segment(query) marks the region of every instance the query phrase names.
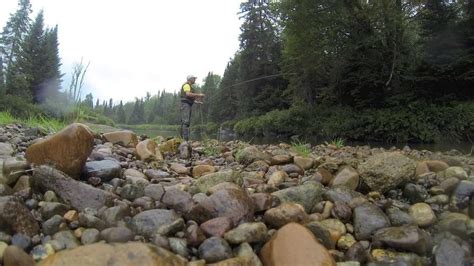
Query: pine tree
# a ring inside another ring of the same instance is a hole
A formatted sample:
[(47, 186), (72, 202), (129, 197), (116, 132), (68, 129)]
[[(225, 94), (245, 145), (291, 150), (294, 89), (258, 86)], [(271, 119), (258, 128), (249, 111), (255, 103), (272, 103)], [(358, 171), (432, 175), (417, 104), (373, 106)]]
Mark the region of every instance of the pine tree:
[(118, 107), (117, 114), (117, 122), (122, 124), (126, 123), (126, 117), (125, 112), (124, 110), (122, 101), (120, 101), (120, 103)]
[(4, 73), (3, 60), (1, 54), (0, 56), (0, 96), (4, 95), (5, 93), (5, 86)]
[(58, 95), (61, 88), (61, 78), (63, 75), (60, 71), (61, 64), (59, 55), (58, 42), (58, 27), (56, 26), (52, 29), (48, 29), (45, 33), (43, 44), (43, 49), (44, 61), (42, 71), (42, 80), (39, 86), (37, 93), (39, 97), (37, 97), (39, 102), (43, 102), (47, 98), (54, 98)]
[(93, 97), (92, 93), (90, 93), (86, 95), (84, 101), (83, 100), (83, 105), (91, 109), (92, 111), (93, 107)]

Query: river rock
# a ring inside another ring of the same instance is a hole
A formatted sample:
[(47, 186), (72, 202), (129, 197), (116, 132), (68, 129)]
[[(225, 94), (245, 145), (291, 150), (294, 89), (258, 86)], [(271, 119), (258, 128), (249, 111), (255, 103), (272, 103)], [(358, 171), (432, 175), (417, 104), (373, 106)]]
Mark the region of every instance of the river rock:
[(260, 151), (259, 149), (254, 146), (250, 146), (241, 150), (236, 154), (236, 158), (239, 163), (244, 165), (248, 165), (255, 161), (260, 160), (266, 161), (269, 162), (271, 161), (271, 156), (265, 153)]
[(220, 183), (225, 182), (232, 182), (234, 181), (236, 177), (236, 172), (235, 174), (233, 170), (228, 170), (226, 171), (221, 171), (209, 174), (202, 176), (193, 182), (193, 184), (191, 188), (191, 192), (194, 194), (201, 192), (206, 193), (209, 189), (210, 188)]
[(192, 174), (193, 177), (196, 178), (212, 173), (214, 173), (216, 170), (214, 166), (210, 165), (198, 165), (193, 167)]
[(2, 172), (3, 178), (0, 179), (0, 183), (2, 183), (13, 186), (17, 181), (19, 177), (25, 174), (25, 170), (29, 168), (29, 166), (28, 162), (22, 159), (12, 157), (10, 158), (6, 158), (3, 162), (3, 168)]
[(414, 252), (420, 255), (424, 255), (431, 250), (431, 239), (428, 234), (414, 225), (407, 225), (409, 226), (393, 227), (389, 227), (377, 230), (374, 235), (372, 239), (372, 244), (376, 247), (384, 247), (411, 252)]
[(292, 157), (288, 155), (284, 154), (277, 154), (279, 155), (275, 155), (271, 158), (270, 163), (272, 165), (280, 165), (287, 164), (292, 162)]
[(107, 226), (117, 226), (124, 218), (125, 217), (130, 215), (130, 211), (128, 207), (123, 205), (120, 205), (112, 207), (106, 209), (101, 213), (100, 218), (105, 222)]
[(405, 212), (397, 208), (393, 207), (387, 209), (386, 212), (388, 216), (392, 226), (398, 226), (412, 224), (414, 223), (412, 216)]
[(266, 223), (270, 226), (274, 228), (279, 228), (289, 223), (293, 222), (300, 223), (304, 223), (309, 220), (309, 218), (305, 211), (303, 207), (299, 204), (288, 202), (289, 203), (284, 203), (274, 208), (267, 210), (264, 215), (264, 219)]
[(262, 242), (265, 240), (267, 233), (267, 228), (265, 224), (261, 222), (257, 222), (253, 223), (244, 223), (224, 234), (224, 239), (226, 240), (231, 244), (240, 244), (245, 242), (250, 243), (255, 243)]
[(148, 210), (140, 213), (134, 216), (131, 222), (131, 227), (133, 231), (137, 234), (145, 236), (151, 238), (156, 232), (161, 227), (166, 226), (171, 224), (180, 218), (174, 210), (156, 209)]
[(81, 242), (83, 245), (92, 244), (97, 242), (101, 239), (99, 230), (93, 228), (88, 228), (83, 231), (81, 235)]
[(225, 233), (231, 229), (232, 229), (233, 225), (232, 219), (228, 217), (218, 217), (209, 220), (205, 222), (200, 225), (201, 230), (208, 236), (216, 236), (223, 237)]
[(114, 160), (106, 159), (107, 160), (96, 161), (92, 161), (86, 162), (85, 166), (83, 170), (83, 175), (87, 178), (94, 176), (95, 177), (99, 177), (103, 182), (107, 182), (114, 178), (121, 178), (121, 168), (120, 163)]
[(270, 185), (277, 187), (284, 182), (285, 182), (286, 179), (288, 179), (288, 174), (284, 171), (279, 170), (274, 172), (270, 175), (270, 176), (267, 183)]
[(87, 159), (93, 148), (94, 138), (93, 134), (87, 126), (78, 123), (74, 123), (55, 134), (42, 140), (40, 140), (31, 145), (26, 151), (26, 157), (28, 162), (37, 165), (41, 165), (45, 164), (52, 165), (59, 170), (74, 178), (78, 178), (79, 177)]
[(310, 157), (296, 156), (293, 159), (294, 163), (302, 169), (305, 170), (307, 170), (313, 167), (314, 163), (314, 159)]
[(146, 140), (139, 142), (136, 146), (136, 153), (139, 159), (143, 160), (144, 161), (152, 161), (156, 160), (159, 161), (163, 161), (163, 157), (155, 142), (151, 139), (146, 139)]
[(246, 192), (240, 189), (222, 189), (213, 193), (209, 198), (209, 203), (208, 208), (211, 212), (214, 217), (221, 217), (223, 216), (231, 218), (233, 222), (233, 224), (237, 225), (241, 222), (248, 222), (253, 219), (254, 207), (252, 200), (247, 194)]
[(171, 188), (166, 188), (165, 192), (161, 199), (165, 206), (176, 211), (180, 213), (185, 213), (187, 212), (193, 207), (194, 203), (191, 194), (176, 187), (169, 187)]
[(414, 177), (416, 164), (413, 160), (399, 153), (391, 152), (386, 152), (373, 155), (364, 162), (359, 165), (358, 170), (363, 181), (372, 191), (379, 191), (383, 193), (391, 189), (396, 187), (400, 184), (413, 178)]
[(57, 241), (67, 249), (72, 249), (77, 247), (80, 246), (80, 243), (74, 234), (70, 231), (60, 231), (53, 235), (53, 239)]
[(470, 200), (474, 197), (474, 182), (469, 180), (461, 180), (463, 181), (459, 182), (452, 194), (451, 199), (450, 205), (453, 209), (457, 210), (461, 210), (465, 209), (469, 207)]
[(4, 184), (0, 184), (0, 196), (9, 196), (13, 194), (14, 193), (14, 189), (13, 189), (7, 185)]
[(48, 219), (54, 216), (54, 215), (58, 215), (62, 216), (70, 209), (67, 205), (57, 202), (42, 202), (40, 206), (41, 206), (39, 210), (43, 219)]
[(270, 265), (274, 266), (283, 265), (320, 265), (335, 266), (336, 264), (334, 260), (326, 248), (319, 243), (311, 232), (303, 226), (295, 223), (289, 223), (278, 230), (266, 244), (261, 248), (260, 257), (263, 265)]
[(274, 204), (276, 205), (278, 201), (275, 197), (268, 193), (252, 193), (250, 196), (252, 199), (254, 203), (255, 208), (255, 212), (258, 212), (267, 210), (271, 208)]
[(8, 246), (5, 250), (3, 256), (3, 262), (5, 266), (33, 266), (36, 264), (35, 263), (32, 257), (27, 254), (26, 252), (19, 248), (15, 246)]
[(104, 240), (108, 243), (125, 243), (133, 240), (135, 235), (131, 230), (125, 227), (112, 227), (104, 230), (100, 232), (100, 238)]
[(356, 240), (367, 240), (371, 238), (372, 233), (382, 228), (388, 227), (390, 226), (390, 222), (388, 218), (381, 209), (374, 205), (369, 203), (366, 203), (359, 206), (354, 209), (353, 221), (355, 233)]
[(99, 243), (83, 246), (70, 250), (62, 251), (48, 257), (39, 263), (39, 266), (55, 266), (64, 265), (73, 266), (96, 265), (109, 265), (113, 266), (126, 265), (179, 265), (184, 266), (187, 262), (183, 259), (166, 250), (153, 245), (136, 242), (130, 242), (128, 243), (119, 243), (109, 244)]
[(0, 142), (0, 158), (4, 158), (12, 156), (14, 154), (14, 150), (13, 146), (9, 143), (5, 142)]
[(306, 213), (311, 213), (313, 208), (317, 203), (321, 201), (323, 192), (321, 183), (312, 182), (311, 183), (307, 183), (303, 185), (292, 187), (274, 192), (272, 195), (280, 199), (281, 202), (290, 202), (297, 203), (304, 207)]
[(416, 224), (421, 227), (425, 227), (434, 224), (437, 220), (436, 216), (431, 208), (428, 204), (424, 203), (417, 203), (409, 207), (409, 214), (412, 218), (415, 224)]
[(187, 242), (190, 246), (194, 247), (198, 247), (206, 238), (203, 231), (201, 229), (196, 222), (192, 221), (188, 221), (187, 226), (185, 233)]
[(187, 159), (191, 158), (192, 152), (192, 147), (190, 143), (186, 141), (185, 141), (181, 143), (178, 148), (180, 158), (183, 159)]
[(331, 182), (330, 186), (346, 186), (353, 190), (354, 190), (358, 187), (359, 181), (359, 175), (355, 169), (349, 166), (345, 167), (340, 171), (339, 172)]
[(31, 237), (38, 233), (40, 228), (36, 220), (28, 209), (19, 199), (12, 196), (6, 196), (4, 197), (0, 197), (0, 228), (11, 228), (15, 232), (27, 235)]
[(123, 130), (125, 131), (117, 131), (105, 133), (104, 132), (103, 136), (105, 140), (114, 144), (118, 144), (125, 147), (135, 148), (138, 143), (138, 139), (135, 133), (134, 132), (127, 130)]
[(59, 171), (48, 166), (42, 166), (34, 168), (33, 185), (45, 191), (50, 190), (54, 191), (61, 199), (61, 200), (75, 209), (81, 211), (87, 208), (99, 209), (105, 206), (111, 206), (114, 199), (118, 198), (115, 194), (96, 188), (68, 177)]
[(227, 259), (233, 256), (231, 247), (229, 245), (223, 238), (217, 237), (212, 237), (205, 240), (199, 247), (199, 256), (203, 259), (205, 259), (207, 263), (212, 263)]
[(65, 226), (63, 217), (59, 215), (54, 215), (49, 219), (42, 223), (42, 230), (45, 235), (53, 235), (57, 232), (61, 230), (61, 226), (63, 225)]
[(348, 187), (339, 185), (340, 186), (333, 187), (324, 192), (323, 197), (324, 199), (332, 202), (336, 202), (339, 201), (348, 204), (355, 198), (358, 198), (364, 196), (359, 192), (355, 191)]
[(27, 175), (23, 175), (21, 176), (20, 176), (15, 185), (13, 188), (14, 191), (17, 192), (27, 189), (30, 189), (31, 187), (31, 176)]
[(176, 174), (181, 175), (189, 175), (190, 173), (190, 169), (185, 166), (184, 164), (176, 163), (172, 163), (170, 167), (170, 169), (176, 173)]
[(465, 252), (461, 246), (453, 240), (448, 239), (444, 239), (435, 247), (434, 256), (436, 265), (448, 265), (452, 266), (457, 265), (459, 266), (464, 265)]
[(448, 168), (444, 171), (444, 178), (450, 178), (454, 177), (459, 179), (462, 180), (467, 179), (468, 176), (466, 171), (461, 167), (457, 166), (453, 166)]

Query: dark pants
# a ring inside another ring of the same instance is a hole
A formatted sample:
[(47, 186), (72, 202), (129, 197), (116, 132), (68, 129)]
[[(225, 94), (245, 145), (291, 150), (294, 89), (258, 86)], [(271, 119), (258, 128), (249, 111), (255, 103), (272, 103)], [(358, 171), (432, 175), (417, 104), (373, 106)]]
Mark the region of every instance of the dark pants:
[(186, 141), (190, 140), (189, 139), (189, 132), (192, 108), (192, 105), (188, 103), (184, 102), (181, 102), (181, 109), (180, 107), (181, 115), (181, 137)]

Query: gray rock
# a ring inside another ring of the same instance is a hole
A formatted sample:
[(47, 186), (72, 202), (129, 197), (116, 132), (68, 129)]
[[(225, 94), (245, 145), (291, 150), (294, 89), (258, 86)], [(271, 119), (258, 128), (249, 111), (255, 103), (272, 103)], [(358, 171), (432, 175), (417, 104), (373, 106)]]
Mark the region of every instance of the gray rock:
[(56, 202), (42, 202), (42, 204), (40, 210), (39, 210), (41, 214), (43, 219), (48, 219), (56, 215), (62, 216), (70, 209), (67, 205)]
[(129, 200), (133, 200), (140, 197), (144, 196), (144, 187), (134, 184), (126, 184), (122, 189), (120, 193), (121, 197)]
[(150, 197), (155, 200), (157, 201), (161, 201), (161, 199), (165, 192), (163, 186), (160, 184), (151, 184), (147, 186), (146, 186), (144, 190), (144, 195)]
[(108, 228), (104, 230), (100, 233), (100, 237), (108, 243), (117, 243), (115, 242), (123, 243), (134, 240), (135, 235), (131, 230), (125, 227), (111, 227), (113, 228)]
[(473, 181), (465, 180), (461, 180), (463, 181), (459, 182), (451, 197), (451, 204), (450, 202), (451, 207), (457, 210), (463, 210), (469, 207), (470, 201), (470, 199), (474, 197), (474, 183)]
[(393, 226), (398, 226), (412, 224), (414, 223), (413, 219), (408, 213), (404, 212), (397, 208), (390, 208), (386, 210), (387, 214), (392, 225)]
[(136, 215), (132, 218), (131, 225), (133, 231), (137, 234), (145, 236), (151, 238), (155, 234), (156, 230), (162, 226), (167, 225), (172, 223), (180, 218), (174, 210), (155, 209), (153, 210), (148, 210), (140, 213)]
[(120, 163), (114, 160), (103, 160), (99, 161), (90, 161), (85, 164), (83, 171), (83, 175), (87, 178), (94, 176), (95, 177), (99, 177), (103, 182), (107, 182), (116, 177), (121, 177), (121, 168)]
[(122, 220), (127, 216), (131, 214), (128, 207), (121, 205), (117, 206), (115, 206), (107, 209), (101, 213), (100, 218), (105, 222), (107, 226), (115, 226)]
[(11, 244), (20, 248), (24, 250), (28, 250), (31, 246), (32, 245), (32, 241), (30, 237), (26, 235), (22, 234), (14, 234), (12, 237)]
[(313, 182), (307, 183), (303, 185), (292, 187), (274, 192), (272, 195), (278, 197), (282, 203), (286, 202), (290, 202), (297, 203), (303, 206), (307, 213), (311, 213), (313, 208), (317, 203), (321, 201), (323, 192), (322, 186), (320, 183)]
[(201, 193), (199, 192), (205, 193), (212, 187), (220, 183), (225, 182), (231, 182), (236, 181), (237, 177), (237, 175), (234, 171), (230, 170), (208, 174), (200, 177), (199, 178), (199, 179), (194, 182), (193, 185), (190, 190), (192, 194)]
[(41, 166), (34, 169), (33, 181), (34, 187), (38, 187), (44, 191), (51, 190), (57, 194), (61, 200), (75, 209), (81, 211), (87, 208), (93, 208), (98, 210), (104, 206), (110, 206), (113, 204), (113, 200), (118, 198), (115, 194), (96, 188), (71, 178), (65, 175), (61, 172), (48, 166)]
[(80, 244), (79, 242), (71, 231), (61, 231), (53, 235), (53, 239), (56, 240), (62, 244), (60, 245), (64, 245), (66, 249), (71, 249), (79, 246)]
[(64, 222), (64, 218), (62, 216), (58, 215), (55, 215), (49, 219), (42, 224), (43, 233), (46, 235), (53, 235), (59, 231), (60, 231), (60, 227), (63, 222)]
[(390, 227), (390, 222), (388, 218), (381, 209), (374, 205), (369, 203), (366, 203), (360, 206), (359, 206), (354, 209), (353, 221), (355, 233), (355, 238), (358, 240), (367, 240), (371, 238), (373, 232), (386, 227)]
[(199, 256), (203, 259), (205, 259), (207, 263), (212, 263), (227, 259), (233, 256), (231, 247), (229, 245), (225, 240), (219, 237), (212, 237), (207, 239), (200, 245), (198, 250), (199, 252)]
[(314, 235), (322, 245), (323, 245), (328, 249), (335, 249), (336, 245), (336, 243), (335, 239), (331, 236), (331, 232), (328, 228), (324, 226), (319, 222), (313, 221), (314, 222), (310, 222), (305, 225)]
[(192, 199), (192, 197), (189, 193), (179, 189), (176, 187), (171, 187), (166, 189), (161, 201), (164, 203), (167, 208), (173, 209), (180, 213), (185, 213), (187, 212), (193, 207), (194, 203)]
[(349, 188), (350, 187), (342, 186), (336, 186), (329, 189), (325, 192), (324, 193), (323, 198), (332, 202), (336, 202), (338, 201), (343, 202), (347, 204), (351, 202), (352, 199), (363, 196), (362, 194)]
[(465, 252), (461, 246), (454, 241), (449, 239), (444, 239), (435, 247), (434, 256), (437, 265), (441, 265), (460, 266), (464, 265)]
[(3, 164), (3, 171), (2, 169), (3, 176), (3, 182), (1, 183), (4, 183), (8, 185), (12, 185), (17, 181), (20, 176), (25, 174), (25, 169), (26, 171), (29, 167), (28, 161), (17, 158), (12, 157), (4, 159)]
[(171, 251), (182, 256), (186, 258), (187, 257), (189, 256), (189, 252), (188, 252), (186, 239), (172, 237), (170, 238), (169, 239), (169, 244)]
[(5, 157), (12, 156), (14, 153), (14, 149), (13, 147), (10, 143), (0, 142), (0, 157)]
[(12, 188), (5, 184), (0, 184), (0, 196), (9, 196), (13, 194), (14, 192)]
[(245, 242), (250, 243), (254, 243), (263, 242), (266, 240), (267, 232), (267, 228), (265, 224), (261, 222), (254, 223), (244, 223), (224, 234), (224, 239), (226, 240), (231, 244), (240, 244)]
[(261, 160), (269, 162), (271, 161), (271, 155), (269, 155), (260, 151), (259, 149), (254, 146), (249, 146), (237, 152), (236, 156), (236, 160), (241, 164), (246, 165), (248, 165), (255, 161)]
[(82, 232), (81, 239), (81, 243), (85, 245), (95, 243), (99, 241), (100, 239), (100, 235), (99, 230), (98, 230), (94, 228), (88, 228)]
[(170, 177), (170, 174), (167, 172), (157, 169), (147, 169), (144, 174), (149, 178), (152, 179), (159, 179), (166, 178)]
[(190, 158), (192, 153), (192, 149), (191, 145), (187, 142), (185, 141), (180, 144), (178, 148), (181, 160), (182, 159), (188, 159)]
[(431, 250), (431, 238), (428, 233), (425, 232), (414, 225), (408, 225), (410, 226), (390, 227), (381, 229), (376, 231), (372, 239), (372, 243), (374, 247), (386, 247), (410, 252), (414, 252), (420, 255), (424, 255)]
[(409, 158), (399, 153), (383, 152), (385, 153), (375, 154), (368, 158), (366, 162), (359, 164), (358, 171), (363, 181), (371, 190), (376, 191), (385, 192), (400, 185), (400, 184), (413, 178), (415, 174), (416, 162)]
[(410, 183), (406, 185), (405, 186), (403, 192), (403, 196), (409, 200), (412, 204), (423, 202), (424, 202), (427, 197), (428, 197), (428, 193), (425, 188), (420, 185), (417, 185)]
[(93, 215), (81, 212), (80, 214), (79, 212), (78, 220), (80, 225), (87, 228), (95, 228), (99, 230), (102, 230), (107, 227), (106, 226), (105, 222), (99, 218)]
[(252, 220), (254, 211), (254, 205), (252, 199), (248, 196), (246, 192), (240, 189), (220, 189), (212, 194), (209, 198), (209, 202), (206, 208), (211, 211), (213, 217), (221, 217), (223, 216), (231, 218), (234, 224), (238, 224), (242, 222), (248, 222)]

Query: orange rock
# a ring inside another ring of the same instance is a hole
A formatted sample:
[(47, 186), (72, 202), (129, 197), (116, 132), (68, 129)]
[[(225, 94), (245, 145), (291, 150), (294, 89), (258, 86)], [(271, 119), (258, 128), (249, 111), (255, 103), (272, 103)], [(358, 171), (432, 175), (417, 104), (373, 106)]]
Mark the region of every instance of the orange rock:
[(63, 218), (68, 222), (70, 222), (78, 220), (78, 212), (75, 210), (70, 210), (64, 214)]
[(265, 244), (260, 253), (260, 258), (264, 266), (307, 265), (330, 266), (335, 266), (336, 264), (334, 260), (325, 247), (318, 242), (313, 234), (305, 227), (296, 223), (289, 223), (278, 230), (266, 244)]
[(448, 164), (442, 161), (436, 160), (429, 160), (424, 162), (428, 165), (428, 167), (431, 172), (435, 172), (435, 173), (446, 170), (449, 166)]
[(94, 136), (90, 129), (85, 125), (78, 123), (74, 123), (55, 134), (45, 139), (40, 140), (30, 146), (26, 151), (26, 157), (28, 162), (33, 164), (40, 165), (46, 164), (54, 166), (57, 169), (74, 178), (78, 178), (93, 147)]
[(210, 165), (195, 165), (197, 166), (193, 167), (192, 174), (194, 178), (196, 178), (207, 174), (214, 173), (216, 170), (214, 166)]
[(135, 133), (131, 131), (127, 130), (123, 130), (125, 131), (118, 131), (106, 133), (103, 134), (103, 136), (107, 141), (112, 143), (121, 145), (125, 147), (130, 147), (134, 148), (138, 143), (138, 139)]
[(415, 176), (417, 177), (421, 175), (429, 172), (430, 171), (428, 165), (427, 166), (426, 162), (418, 162), (416, 168), (415, 172)]

